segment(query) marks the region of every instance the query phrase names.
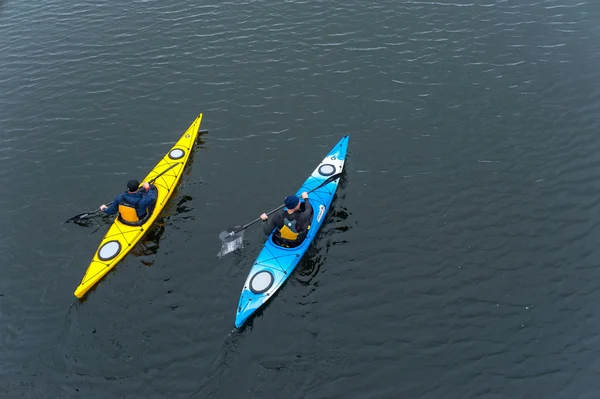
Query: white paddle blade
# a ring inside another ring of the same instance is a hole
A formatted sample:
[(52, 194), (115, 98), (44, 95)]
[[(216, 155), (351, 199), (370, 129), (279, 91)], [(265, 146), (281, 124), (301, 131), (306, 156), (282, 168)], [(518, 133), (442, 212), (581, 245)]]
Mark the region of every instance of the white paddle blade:
[(221, 233), (220, 237), (222, 241), (222, 246), (220, 251), (217, 255), (218, 259), (222, 257), (229, 253), (233, 252), (238, 249), (243, 249), (243, 240), (244, 230), (234, 234), (232, 234), (235, 229), (241, 226), (236, 226)]

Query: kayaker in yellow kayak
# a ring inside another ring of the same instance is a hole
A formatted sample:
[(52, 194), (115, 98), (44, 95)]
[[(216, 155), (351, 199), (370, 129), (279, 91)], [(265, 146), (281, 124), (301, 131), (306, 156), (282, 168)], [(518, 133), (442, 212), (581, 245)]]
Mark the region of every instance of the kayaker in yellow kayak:
[(107, 214), (113, 215), (119, 212), (119, 219), (126, 224), (137, 224), (153, 211), (157, 196), (157, 189), (145, 181), (142, 186), (143, 190), (139, 189), (140, 185), (137, 180), (130, 180), (127, 184), (128, 191), (118, 195), (109, 206), (102, 204), (99, 208)]
[(263, 220), (263, 231), (267, 236), (275, 229), (277, 229), (275, 237), (282, 239), (277, 242), (281, 245), (292, 247), (302, 242), (303, 238), (310, 227), (310, 223), (312, 218), (313, 210), (309, 200), (307, 192), (302, 192), (301, 197), (305, 200), (302, 204), (296, 195), (289, 196), (285, 198), (284, 203), (287, 209), (283, 212), (278, 212), (272, 215), (270, 221), (266, 213), (261, 214), (259, 218)]

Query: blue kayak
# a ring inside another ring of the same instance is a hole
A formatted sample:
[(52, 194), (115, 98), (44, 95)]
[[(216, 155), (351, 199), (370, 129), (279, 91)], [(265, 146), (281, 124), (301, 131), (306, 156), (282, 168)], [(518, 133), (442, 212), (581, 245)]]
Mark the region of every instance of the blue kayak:
[(284, 283), (296, 267), (314, 239), (323, 223), (336, 191), (340, 178), (334, 178), (343, 172), (344, 163), (346, 158), (349, 136), (345, 135), (332, 149), (303, 184), (297, 192), (298, 198), (303, 191), (309, 192), (308, 198), (313, 208), (313, 215), (309, 230), (305, 238), (299, 246), (292, 248), (283, 247), (274, 242), (274, 231), (269, 235), (262, 250), (257, 257), (252, 267), (242, 290), (237, 310), (235, 322), (236, 328), (240, 328), (261, 306), (267, 302)]

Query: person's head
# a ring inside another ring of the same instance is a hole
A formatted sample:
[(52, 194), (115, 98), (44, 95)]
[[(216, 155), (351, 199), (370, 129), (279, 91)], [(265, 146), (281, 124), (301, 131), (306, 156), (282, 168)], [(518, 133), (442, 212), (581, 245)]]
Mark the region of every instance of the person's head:
[(285, 198), (284, 203), (285, 205), (288, 210), (297, 210), (300, 206), (300, 202), (298, 197), (294, 195)]
[(139, 186), (139, 181), (132, 179), (127, 182), (127, 187), (129, 192), (132, 193), (136, 192), (138, 190)]

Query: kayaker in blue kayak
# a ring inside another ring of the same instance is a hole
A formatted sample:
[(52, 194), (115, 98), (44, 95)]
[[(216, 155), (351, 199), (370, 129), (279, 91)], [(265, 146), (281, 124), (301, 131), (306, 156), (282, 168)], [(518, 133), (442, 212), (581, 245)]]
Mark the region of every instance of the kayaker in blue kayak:
[(140, 185), (137, 180), (130, 180), (127, 184), (127, 191), (117, 196), (109, 206), (103, 204), (99, 208), (107, 214), (113, 215), (119, 212), (119, 218), (127, 224), (137, 223), (144, 219), (149, 214), (153, 211), (156, 200), (157, 190), (145, 181), (142, 186), (143, 190), (139, 189)]
[(300, 243), (303, 239), (310, 226), (311, 218), (312, 220), (313, 209), (308, 198), (308, 193), (304, 192), (300, 195), (304, 200), (303, 204), (296, 195), (285, 197), (284, 204), (287, 209), (282, 212), (275, 213), (270, 220), (266, 213), (261, 214), (259, 218), (263, 220), (263, 231), (267, 236), (275, 229), (277, 229), (275, 236), (282, 239), (280, 243), (290, 247)]

